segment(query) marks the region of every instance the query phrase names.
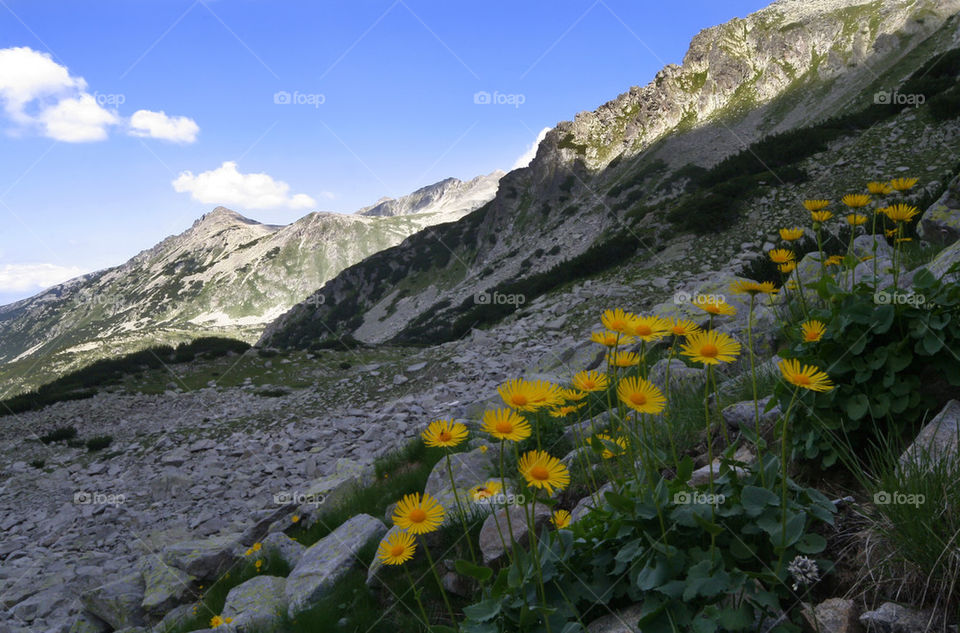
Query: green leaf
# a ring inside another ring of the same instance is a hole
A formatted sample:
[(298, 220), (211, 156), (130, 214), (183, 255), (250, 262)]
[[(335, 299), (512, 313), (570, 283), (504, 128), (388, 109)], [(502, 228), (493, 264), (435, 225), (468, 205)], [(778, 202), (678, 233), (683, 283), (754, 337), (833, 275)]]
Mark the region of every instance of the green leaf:
[(608, 490), (604, 495), (607, 502), (615, 509), (625, 514), (633, 514), (635, 507), (634, 501), (631, 499)]
[(753, 609), (744, 601), (738, 608), (727, 608), (720, 611), (719, 618), (719, 624), (725, 629), (729, 631), (739, 631), (746, 630), (752, 627), (754, 623), (754, 618)]
[(746, 509), (749, 516), (756, 516), (760, 514), (767, 505), (779, 505), (779, 497), (768, 489), (750, 485), (745, 485), (741, 493), (741, 502)]
[(463, 609), (464, 613), (468, 618), (481, 622), (489, 621), (500, 613), (502, 603), (499, 599), (489, 598), (480, 602), (468, 606)]
[[(678, 466), (677, 474), (675, 480), (679, 482), (684, 482), (688, 481), (694, 469), (694, 464), (692, 459), (689, 455), (685, 455), (681, 460)], [(772, 397), (771, 402), (774, 400)]]
[(429, 629), (430, 633), (457, 633), (457, 630), (451, 627), (443, 625), (432, 625)]
[(456, 560), (455, 567), (457, 572), (463, 575), (474, 579), (483, 584), (492, 577), (493, 571), (491, 568), (477, 565), (464, 559)]
[(859, 393), (861, 394), (856, 394), (847, 400), (845, 407), (848, 416), (854, 420), (858, 420), (866, 414), (869, 407), (869, 400), (865, 394)]
[(807, 533), (796, 544), (796, 549), (802, 553), (809, 554), (814, 554), (822, 552), (826, 548), (827, 542), (823, 537), (818, 534), (812, 533)]

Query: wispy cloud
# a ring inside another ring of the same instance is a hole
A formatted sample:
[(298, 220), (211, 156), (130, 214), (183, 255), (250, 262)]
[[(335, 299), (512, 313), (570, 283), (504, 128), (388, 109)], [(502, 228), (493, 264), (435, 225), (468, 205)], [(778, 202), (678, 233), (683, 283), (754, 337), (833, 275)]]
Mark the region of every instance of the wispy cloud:
[(553, 128), (545, 127), (539, 133), (534, 141), (520, 157), (516, 160), (511, 169), (517, 169), (527, 167), (536, 155), (537, 150), (547, 133)]
[(66, 267), (48, 263), (0, 264), (0, 293), (19, 293), (42, 290), (89, 272), (77, 267)]

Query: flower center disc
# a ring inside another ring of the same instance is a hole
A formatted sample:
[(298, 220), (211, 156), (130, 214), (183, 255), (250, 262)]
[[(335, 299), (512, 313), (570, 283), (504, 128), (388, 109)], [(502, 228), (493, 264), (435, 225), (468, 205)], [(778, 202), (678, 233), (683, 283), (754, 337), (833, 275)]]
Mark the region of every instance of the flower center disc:
[(530, 474), (532, 478), (542, 481), (549, 479), (549, 472), (544, 466), (540, 465), (536, 465), (531, 469)]
[(794, 378), (795, 383), (801, 385), (807, 385), (811, 384), (811, 380), (807, 375), (803, 374), (797, 374)]
[(438, 438), (440, 441), (447, 442), (451, 440), (451, 433), (447, 431), (443, 431), (439, 433)]
[(416, 523), (420, 523), (424, 521), (426, 517), (426, 513), (423, 509), (419, 508), (415, 508), (409, 512), (409, 518), (411, 522)]
[(513, 432), (513, 424), (508, 421), (501, 421), (496, 424), (496, 430), (498, 433), (507, 434)]
[(391, 550), (391, 555), (396, 558), (400, 557), (404, 552), (405, 548), (401, 545), (394, 545)]
[(642, 393), (636, 392), (631, 394), (630, 395), (630, 399), (633, 404), (638, 405), (643, 405), (647, 403), (647, 397)]
[(714, 358), (718, 355), (719, 351), (715, 345), (708, 343), (701, 347), (700, 354), (705, 357), (710, 358)]
[(514, 405), (520, 406), (524, 406), (529, 402), (526, 396), (522, 394), (514, 394), (511, 399)]
[(652, 329), (648, 326), (644, 325), (636, 326), (636, 334), (640, 336), (648, 336), (652, 333)]

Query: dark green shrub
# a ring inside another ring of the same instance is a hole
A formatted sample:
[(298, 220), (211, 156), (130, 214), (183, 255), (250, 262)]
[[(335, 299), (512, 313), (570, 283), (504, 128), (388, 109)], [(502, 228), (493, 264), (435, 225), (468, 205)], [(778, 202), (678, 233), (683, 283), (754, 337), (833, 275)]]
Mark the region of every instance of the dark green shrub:
[(102, 450), (112, 445), (113, 437), (109, 435), (105, 435), (103, 436), (96, 436), (86, 440), (85, 445), (90, 452), (94, 452)]
[(40, 441), (46, 444), (62, 441), (67, 441), (76, 438), (78, 433), (76, 428), (72, 426), (65, 427), (59, 427), (41, 436), (40, 437)]

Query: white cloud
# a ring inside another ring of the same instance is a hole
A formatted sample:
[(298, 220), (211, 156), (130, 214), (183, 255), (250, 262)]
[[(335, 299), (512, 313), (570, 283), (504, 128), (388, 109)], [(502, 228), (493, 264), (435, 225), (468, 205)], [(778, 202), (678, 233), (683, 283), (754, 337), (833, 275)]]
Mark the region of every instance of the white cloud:
[(84, 93), (75, 98), (65, 98), (41, 112), (37, 118), (42, 125), (47, 137), (66, 142), (87, 142), (105, 140), (108, 135), (107, 127), (119, 123), (120, 119), (116, 114), (101, 107), (92, 95)]
[(157, 112), (146, 110), (139, 110), (130, 117), (130, 134), (139, 137), (149, 137), (181, 143), (194, 143), (200, 128), (195, 121), (185, 116), (171, 117), (166, 115), (164, 111)]
[(29, 291), (40, 291), (81, 275), (88, 271), (75, 267), (66, 267), (48, 263), (30, 263), (26, 264), (12, 264), (0, 265), (0, 292), (17, 293)]
[(194, 175), (191, 171), (183, 171), (171, 184), (177, 192), (189, 192), (194, 199), (200, 202), (251, 209), (262, 209), (281, 208), (302, 209), (316, 206), (314, 199), (305, 194), (289, 195), (290, 188), (287, 183), (275, 180), (266, 173), (243, 174), (238, 171), (236, 162), (226, 161), (219, 168)]
[(526, 167), (535, 157), (539, 145), (552, 128), (546, 127), (541, 130), (532, 144), (528, 148), (515, 162), (511, 168), (511, 170)]
[[(66, 143), (100, 141), (107, 138), (111, 127), (122, 125), (124, 120), (116, 110), (103, 107), (123, 104), (126, 99), (125, 95), (91, 93), (87, 92), (87, 82), (81, 77), (72, 76), (66, 67), (58, 63), (48, 54), (26, 47), (0, 48), (0, 103), (3, 113), (15, 124), (11, 132), (19, 133), (37, 131), (47, 137)], [(194, 121), (186, 117), (168, 117), (165, 113), (139, 110), (130, 121), (130, 134), (183, 142), (193, 142), (199, 129)]]

